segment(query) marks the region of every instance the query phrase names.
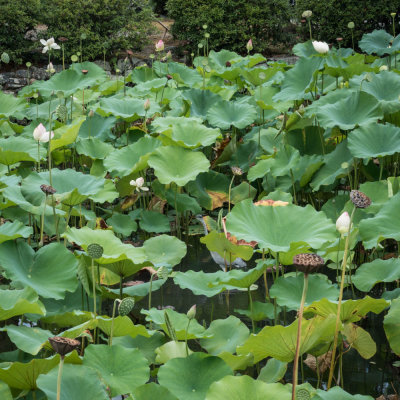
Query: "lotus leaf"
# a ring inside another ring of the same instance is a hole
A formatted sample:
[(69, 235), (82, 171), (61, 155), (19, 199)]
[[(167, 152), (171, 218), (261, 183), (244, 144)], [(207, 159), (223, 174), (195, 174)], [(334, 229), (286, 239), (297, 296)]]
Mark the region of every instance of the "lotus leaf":
[(233, 126), (239, 129), (242, 129), (254, 122), (257, 116), (257, 111), (255, 107), (249, 104), (230, 101), (225, 101), (221, 100), (210, 107), (207, 113), (207, 119), (211, 125), (212, 125), (225, 130)]
[[(128, 335), (133, 338), (137, 336), (137, 335), (141, 335), (146, 337), (150, 336), (146, 329), (143, 325), (134, 325), (131, 319), (127, 316), (119, 316), (114, 319), (114, 325), (113, 334), (115, 337)], [(111, 332), (112, 318), (104, 316), (96, 318), (98, 325), (99, 329), (101, 330), (109, 336), (110, 336)]]
[(252, 354), (242, 355), (234, 355), (229, 352), (223, 352), (217, 355), (220, 358), (234, 371), (240, 370), (244, 370), (248, 367), (254, 365), (254, 359)]
[(155, 211), (144, 210), (140, 215), (140, 220), (139, 222), (140, 228), (148, 232), (162, 233), (171, 231), (170, 223), (168, 217), (165, 215)]
[(0, 93), (0, 117), (4, 117), (17, 116), (19, 115), (19, 111), (21, 111), (26, 105), (24, 101), (24, 98), (20, 97), (20, 98), (16, 97), (11, 94), (7, 94), (2, 91)]
[(105, 143), (100, 139), (96, 137), (92, 137), (87, 139), (82, 139), (77, 142), (76, 149), (77, 153), (85, 155), (93, 159), (103, 159), (109, 155), (115, 149), (109, 144)]
[(356, 395), (352, 395), (346, 392), (341, 388), (339, 386), (335, 386), (328, 391), (326, 391), (318, 389), (317, 392), (316, 396), (313, 398), (316, 400), (335, 400), (340, 398), (342, 400), (372, 400), (374, 399), (370, 396)]
[[(226, 223), (228, 231), (239, 239), (243, 239), (247, 241), (257, 241), (259, 248), (269, 249), (273, 251), (289, 251), (291, 243), (307, 244), (316, 249), (320, 248), (325, 242), (334, 240), (336, 237), (334, 226), (331, 221), (327, 219), (324, 213), (318, 212), (310, 206), (304, 208), (299, 206), (289, 205), (286, 207), (268, 207), (256, 206), (249, 200), (244, 200), (233, 208), (230, 214), (228, 214)], [(294, 226), (293, 221), (297, 221)]]
[(185, 358), (175, 358), (170, 360), (159, 369), (158, 378), (160, 384), (165, 387), (180, 400), (203, 400), (211, 384), (219, 380), (227, 375), (232, 375), (232, 370), (228, 367), (224, 361), (217, 357), (211, 356), (204, 353), (194, 353)]
[(190, 181), (194, 180), (199, 173), (207, 171), (210, 164), (204, 154), (199, 152), (193, 152), (180, 147), (170, 146), (167, 146), (156, 149), (149, 157), (148, 163), (155, 171), (155, 173), (161, 183), (165, 184), (176, 183), (176, 185), (183, 186)]
[[(267, 357), (272, 357), (283, 362), (289, 362), (293, 360), (295, 354), (298, 323), (296, 319), (291, 325), (284, 327), (280, 325), (264, 327), (257, 335), (252, 334), (245, 343), (237, 348), (237, 354), (244, 354), (252, 353), (254, 356), (254, 361), (257, 362)], [(331, 315), (326, 318), (318, 317), (308, 320), (303, 319), (300, 344), (300, 355), (312, 351), (313, 348), (326, 342), (330, 343), (333, 338), (336, 322), (336, 315)]]
[(222, 320), (222, 319), (212, 321), (206, 333), (210, 335), (210, 338), (202, 339), (200, 341), (201, 346), (206, 349), (209, 354), (217, 356), (223, 352), (236, 353), (236, 347), (244, 342), (248, 337), (250, 333), (246, 325), (237, 318), (231, 315), (227, 318)]
[(274, 383), (280, 381), (284, 376), (287, 370), (287, 362), (282, 362), (271, 357), (267, 362), (265, 366), (261, 369), (260, 373), (257, 379), (266, 383)]
[(187, 354), (186, 346), (185, 342), (170, 341), (155, 349), (156, 356), (155, 360), (157, 364), (164, 364), (171, 359), (179, 357), (185, 357), (193, 353), (189, 348)]
[(165, 235), (162, 235), (148, 239), (144, 242), (143, 246), (148, 260), (155, 265), (167, 265), (174, 266), (178, 264), (186, 254), (187, 250), (186, 244), (177, 238), (172, 236)]
[(133, 232), (137, 230), (137, 224), (130, 216), (126, 214), (114, 213), (112, 217), (108, 219), (107, 220), (107, 224), (112, 227), (113, 231), (117, 233), (121, 234), (125, 236), (128, 236)]
[[(61, 400), (69, 400), (73, 399), (86, 400), (109, 400), (109, 397), (104, 386), (95, 370), (82, 365), (65, 364), (63, 368), (61, 383)], [(56, 400), (57, 390), (57, 382), (58, 368), (54, 368), (45, 375), (40, 376), (37, 380), (37, 385), (47, 396), (49, 400)]]
[(115, 97), (110, 97), (101, 99), (96, 110), (95, 111), (103, 117), (112, 115), (116, 117), (119, 117), (129, 122), (134, 120), (140, 117), (140, 116), (144, 116), (146, 112), (144, 108), (144, 101), (140, 99), (126, 97), (121, 99), (117, 94)]
[(25, 242), (19, 241), (17, 242), (6, 242), (0, 245), (0, 262), (4, 270), (7, 277), (12, 280), (15, 286), (27, 286), (33, 288), (41, 297), (60, 299), (64, 298), (66, 291), (73, 292), (76, 288), (78, 283), (76, 279), (77, 261), (71, 252), (70, 252), (62, 245), (58, 243), (53, 243), (41, 248), (37, 253)]
[(395, 38), (384, 30), (375, 30), (371, 33), (364, 34), (362, 38), (359, 42), (359, 47), (364, 51), (369, 54), (375, 53), (379, 56), (386, 54), (391, 54), (395, 52), (400, 50), (400, 37), (398, 36)]
[(145, 359), (138, 349), (129, 349), (116, 345), (110, 346), (98, 344), (90, 346), (86, 349), (83, 361), (83, 365), (91, 368), (98, 372), (106, 384), (110, 389), (111, 396), (115, 396), (131, 392), (137, 387), (146, 383), (149, 378), (149, 368)]
[[(256, 301), (253, 301), (252, 306), (252, 310), (250, 309), (244, 310), (246, 309), (235, 309), (234, 311), (239, 314), (244, 315), (254, 321), (261, 321), (267, 319), (274, 319), (274, 305), (271, 303), (264, 303)], [(281, 311), (279, 305), (277, 308), (277, 312)]]
[(166, 388), (153, 382), (137, 387), (133, 392), (134, 398), (136, 400), (152, 400), (156, 399), (169, 400), (177, 400), (177, 397), (171, 394), (171, 392)]
[[(38, 151), (37, 144), (32, 140), (28, 139), (24, 137), (18, 136), (19, 137), (3, 138), (0, 139), (0, 163), (9, 166), (17, 163), (23, 161), (38, 162)], [(42, 148), (40, 151), (40, 155), (41, 159), (44, 158), (45, 150)]]
[[(123, 294), (135, 298), (135, 301), (137, 301), (149, 294), (150, 290), (150, 283), (148, 282), (144, 283), (136, 282), (134, 285), (125, 287), (123, 290)], [(159, 279), (152, 282), (151, 291), (153, 292), (159, 290), (162, 285), (166, 282), (166, 279)], [(119, 293), (119, 289), (108, 289), (108, 293), (113, 293), (116, 298)]]
[(365, 359), (369, 359), (375, 355), (376, 351), (376, 345), (369, 333), (362, 328), (352, 323), (344, 324), (343, 332), (349, 345), (356, 349), (361, 356)]
[(112, 129), (115, 125), (116, 121), (116, 117), (110, 116), (105, 118), (96, 113), (94, 113), (93, 117), (87, 118), (82, 124), (79, 131), (79, 138), (83, 139), (88, 138), (96, 138), (101, 140), (105, 140), (112, 137), (111, 132)]
[(14, 240), (21, 237), (28, 238), (32, 233), (32, 227), (25, 226), (22, 222), (18, 221), (11, 222), (6, 222), (0, 226), (0, 243), (11, 240)]
[[(304, 278), (303, 273), (300, 273), (295, 276), (286, 276), (277, 278), (270, 289), (270, 296), (276, 299), (277, 303), (281, 306), (285, 306), (289, 309), (296, 310), (299, 308), (301, 300), (304, 283)], [(325, 275), (313, 274), (308, 277), (308, 289), (305, 301), (306, 306), (325, 297), (330, 301), (336, 301), (339, 296), (339, 291), (338, 287), (330, 282)]]
[(50, 146), (52, 152), (57, 149), (68, 145), (74, 143), (78, 135), (80, 128), (84, 121), (86, 117), (78, 117), (72, 121), (70, 125), (65, 125), (59, 128), (54, 131), (54, 139), (52, 139)]
[(207, 115), (208, 110), (216, 103), (221, 100), (220, 96), (208, 90), (204, 90), (192, 88), (192, 89), (184, 91), (182, 95), (184, 99), (188, 100), (191, 104), (190, 109), (190, 115), (193, 117), (199, 117), (205, 120)]
[(169, 74), (173, 77), (176, 82), (185, 86), (192, 87), (202, 82), (202, 78), (198, 71), (187, 66), (183, 64), (173, 62), (168, 64), (168, 70)]
[(396, 299), (392, 301), (390, 309), (388, 313), (385, 317), (383, 323), (386, 336), (393, 351), (400, 357), (400, 299)]

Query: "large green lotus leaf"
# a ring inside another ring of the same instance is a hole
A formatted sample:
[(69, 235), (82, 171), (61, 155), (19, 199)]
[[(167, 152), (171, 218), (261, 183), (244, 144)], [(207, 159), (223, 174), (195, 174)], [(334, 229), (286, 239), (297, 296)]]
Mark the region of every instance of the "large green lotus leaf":
[(235, 355), (228, 352), (223, 352), (218, 355), (219, 359), (220, 358), (234, 371), (240, 370), (244, 370), (248, 367), (254, 365), (254, 359), (252, 354), (242, 355)]
[(279, 383), (272, 383), (268, 384), (261, 381), (252, 379), (250, 376), (245, 375), (241, 376), (227, 376), (211, 385), (204, 400), (254, 400), (290, 400), (291, 396), (290, 389)]
[(122, 260), (129, 259), (136, 264), (140, 264), (146, 261), (146, 256), (143, 248), (137, 248), (128, 244), (124, 244), (109, 230), (93, 230), (87, 227), (80, 228), (82, 229), (68, 228), (62, 236), (67, 238), (70, 242), (74, 242), (80, 246), (86, 251), (88, 246), (93, 243), (98, 244), (103, 247), (103, 253), (102, 257), (96, 260), (97, 263), (104, 264), (115, 262)]
[(124, 236), (128, 236), (133, 232), (137, 230), (137, 224), (130, 216), (126, 214), (122, 214), (115, 212), (112, 216), (112, 217), (107, 219), (107, 223), (109, 227), (111, 226), (114, 232), (121, 234)]
[(211, 170), (207, 171), (209, 172), (202, 173), (197, 176), (196, 180), (188, 184), (188, 189), (191, 195), (197, 198), (199, 204), (208, 210), (211, 210), (222, 206), (223, 203), (228, 200), (229, 178), (224, 174)]
[(0, 263), (5, 272), (7, 278), (12, 280), (15, 286), (27, 286), (33, 288), (41, 297), (60, 299), (65, 298), (65, 291), (74, 292), (78, 284), (76, 277), (77, 266), (78, 262), (72, 253), (65, 248), (62, 244), (57, 243), (53, 243), (41, 248), (36, 254), (27, 242), (19, 241), (17, 242), (6, 242), (0, 245)]
[(190, 68), (184, 64), (175, 62), (170, 62), (168, 65), (168, 70), (169, 74), (173, 77), (176, 82), (183, 85), (183, 86), (187, 86), (192, 87), (202, 82), (202, 78), (196, 69)]
[[(265, 303), (257, 301), (253, 301), (252, 305), (252, 309), (248, 308), (249, 309), (233, 309), (237, 313), (246, 316), (254, 321), (261, 321), (267, 319), (274, 319), (275, 308), (272, 303)], [(280, 308), (281, 307), (277, 306), (276, 308), (279, 312)]]
[[(226, 223), (228, 231), (239, 239), (243, 239), (247, 241), (257, 241), (259, 248), (269, 249), (273, 251), (289, 251), (291, 243), (300, 244), (307, 244), (316, 249), (320, 248), (326, 241), (332, 241), (336, 239), (335, 225), (327, 218), (323, 212), (318, 212), (310, 206), (302, 207), (291, 205), (284, 207), (272, 207), (256, 206), (249, 200), (244, 200), (233, 208), (231, 212), (227, 217)], [(296, 224), (292, 223), (296, 220)]]
[[(166, 334), (168, 334), (168, 331), (165, 320), (165, 313), (167, 313), (171, 323), (176, 333), (177, 340), (186, 340), (186, 331), (189, 319), (186, 314), (182, 314), (170, 309), (159, 310), (155, 308), (151, 308), (150, 310), (146, 310), (142, 309), (141, 312), (142, 314), (146, 315), (146, 321), (150, 321), (158, 325), (163, 329)], [(211, 336), (205, 332), (205, 328), (201, 325), (195, 320), (192, 320), (189, 326), (189, 329), (187, 335), (187, 339), (192, 339)]]
[(217, 294), (225, 290), (231, 290), (236, 288), (233, 286), (225, 285), (211, 286), (212, 282), (215, 282), (216, 278), (220, 276), (222, 280), (222, 274), (226, 273), (222, 271), (218, 271), (214, 273), (206, 273), (202, 271), (195, 272), (195, 271), (190, 270), (185, 272), (177, 272), (174, 278), (174, 283), (183, 289), (187, 289), (191, 290), (194, 294), (199, 295), (203, 295), (208, 297), (212, 297)]
[[(343, 323), (354, 322), (358, 321), (370, 312), (377, 314), (381, 313), (388, 305), (387, 301), (383, 299), (374, 299), (368, 296), (367, 296), (359, 300), (352, 300), (350, 299), (342, 302), (340, 318)], [(332, 302), (327, 299), (322, 299), (305, 308), (305, 313), (311, 313), (327, 318), (330, 314), (337, 315), (337, 310), (338, 306), (337, 302)]]
[(322, 67), (323, 61), (321, 57), (309, 57), (307, 58), (302, 58), (296, 63), (294, 67), (285, 73), (285, 77), (280, 92), (273, 96), (273, 101), (276, 102), (280, 101), (297, 100), (312, 97), (307, 93), (312, 89), (311, 86), (314, 81), (317, 71)]
[(273, 358), (270, 358), (265, 365), (261, 370), (257, 379), (262, 381), (266, 383), (275, 383), (283, 379), (286, 373), (287, 369), (287, 362), (282, 362)]
[[(96, 194), (104, 187), (105, 181), (103, 178), (97, 177), (70, 169), (61, 170), (54, 168), (52, 171), (52, 185), (56, 191), (54, 195), (55, 199), (68, 206), (74, 206), (80, 204), (90, 196)], [(50, 185), (50, 179), (48, 171), (39, 173), (33, 172), (26, 178), (22, 181), (21, 188), (22, 193), (26, 199), (35, 204), (42, 202), (45, 196), (40, 187), (43, 184)]]
[[(293, 310), (297, 310), (300, 305), (304, 283), (304, 277), (303, 273), (298, 273), (297, 276), (286, 276), (277, 278), (270, 289), (270, 296), (276, 299), (277, 303), (281, 306), (285, 306)], [(339, 296), (339, 291), (338, 287), (330, 282), (325, 275), (317, 274), (310, 274), (308, 280), (308, 289), (305, 301), (306, 306), (323, 298), (333, 301), (337, 300)]]
[(385, 316), (383, 326), (384, 324), (384, 329), (391, 348), (399, 357), (400, 355), (400, 299), (393, 300), (389, 311), (387, 315)]
[(372, 123), (368, 125), (358, 128), (351, 132), (348, 138), (348, 147), (353, 156), (358, 158), (367, 159), (371, 157), (382, 157), (400, 152), (400, 128), (391, 124), (384, 124)]
[(382, 109), (385, 114), (390, 114), (396, 112), (400, 110), (400, 105), (397, 94), (400, 92), (400, 77), (397, 73), (390, 71), (383, 71), (378, 74), (374, 74), (372, 80), (367, 82), (363, 83), (363, 91), (364, 91), (372, 95), (378, 100), (380, 105)]
[[(254, 86), (260, 87), (263, 83), (268, 81), (272, 78), (280, 71), (284, 72), (284, 65), (276, 63), (275, 64), (271, 64), (266, 68), (265, 66), (257, 67), (250, 69), (251, 70), (243, 69), (241, 71), (241, 76), (249, 83)], [(261, 86), (265, 88), (265, 85)]]
[(369, 263), (362, 264), (357, 270), (355, 274), (352, 278), (352, 281), (359, 291), (368, 292), (378, 283), (383, 282), (392, 282), (396, 280), (400, 279), (400, 259), (396, 258), (392, 258), (387, 260), (377, 259)]
[[(16, 162), (26, 161), (37, 162), (38, 158), (38, 150), (37, 143), (30, 139), (24, 137), (18, 136), (19, 137), (1, 138), (0, 141), (0, 163), (8, 166), (18, 163)], [(42, 160), (45, 155), (45, 149), (41, 145), (40, 156)]]
[(185, 358), (174, 358), (159, 368), (158, 379), (160, 384), (165, 387), (180, 400), (204, 400), (207, 392), (211, 384), (223, 378), (224, 376), (233, 374), (232, 370), (226, 364), (222, 359), (202, 353), (194, 353)]
[(182, 342), (176, 341), (170, 341), (155, 349), (156, 357), (155, 362), (158, 364), (164, 364), (173, 358), (180, 357), (185, 357), (194, 352), (189, 349), (187, 350), (185, 342), (181, 341)]
[(147, 361), (138, 349), (129, 349), (116, 345), (111, 346), (98, 344), (99, 345), (90, 345), (85, 351), (85, 355), (83, 359), (83, 365), (91, 368), (98, 372), (105, 383), (110, 389), (111, 396), (116, 396), (131, 392), (137, 387), (146, 383), (149, 378), (149, 369)]
[(348, 167), (344, 168), (345, 164), (350, 165), (353, 157), (349, 150), (347, 141), (341, 141), (332, 152), (324, 156), (323, 160), (324, 164), (316, 173), (313, 178), (312, 182), (310, 183), (311, 187), (315, 190), (319, 190), (319, 187), (332, 184), (337, 178), (347, 175), (348, 171)]
[(170, 146), (166, 146), (157, 149), (149, 157), (148, 163), (155, 171), (155, 173), (161, 183), (165, 184), (169, 184), (173, 182), (180, 186), (183, 186), (190, 181), (194, 180), (199, 173), (207, 171), (210, 165), (209, 162), (203, 153), (190, 151), (180, 147)]
[(150, 156), (157, 148), (161, 146), (161, 142), (158, 140), (150, 136), (145, 136), (134, 143), (121, 149), (113, 151), (104, 161), (104, 165), (111, 174), (121, 177), (137, 172), (147, 167), (147, 163)]
[(48, 316), (48, 312), (45, 317), (41, 318), (42, 321), (49, 324), (54, 324), (60, 327), (76, 326), (88, 321), (94, 318), (94, 314), (92, 312), (86, 311), (75, 310), (70, 312), (63, 312), (55, 314)]
[(247, 103), (241, 102), (242, 103), (222, 100), (219, 102), (214, 104), (207, 112), (207, 119), (211, 125), (212, 125), (225, 130), (233, 126), (239, 129), (243, 129), (253, 123), (257, 117), (257, 111), (255, 107)]
[(169, 220), (167, 216), (156, 211), (152, 211), (144, 210), (140, 215), (140, 219), (139, 224), (141, 229), (147, 232), (155, 233), (159, 233), (170, 232), (171, 230), (170, 224)]
[(112, 116), (105, 118), (94, 112), (94, 116), (86, 119), (82, 124), (79, 131), (79, 138), (83, 139), (90, 138), (96, 138), (104, 141), (113, 137), (111, 131), (114, 126), (116, 122), (116, 118)]
[(143, 246), (148, 260), (155, 265), (167, 265), (174, 266), (178, 264), (186, 254), (187, 250), (186, 244), (177, 238), (173, 236), (165, 235), (162, 235), (148, 239), (144, 242)]
[(112, 145), (104, 142), (100, 139), (96, 137), (91, 137), (91, 138), (79, 140), (76, 145), (76, 150), (78, 154), (82, 154), (87, 156), (93, 159), (103, 159), (115, 150)]
[(80, 116), (72, 121), (71, 124), (62, 126), (54, 131), (54, 139), (52, 139), (50, 145), (51, 151), (53, 151), (64, 146), (72, 144), (76, 139), (78, 135), (81, 126), (85, 120), (85, 117)]
[(99, 114), (103, 116), (107, 116), (112, 115), (116, 117), (119, 117), (128, 121), (132, 121), (136, 119), (140, 116), (144, 116), (145, 114), (144, 104), (143, 100), (129, 97), (119, 98), (119, 94), (115, 97), (105, 98), (101, 99), (96, 110), (95, 111)]
[(361, 239), (365, 248), (370, 249), (378, 245), (383, 239), (390, 238), (399, 241), (400, 239), (400, 215), (398, 212), (400, 205), (400, 193), (399, 193), (389, 199), (389, 200), (375, 216), (374, 218), (369, 218), (361, 220), (359, 226)]
[(274, 86), (263, 86), (254, 90), (254, 98), (259, 106), (264, 110), (272, 110), (274, 109), (279, 112), (285, 112), (293, 106), (293, 101), (290, 100), (278, 102), (273, 102), (273, 96), (279, 92), (278, 88)]
[(14, 240), (21, 237), (28, 238), (32, 233), (32, 227), (25, 226), (21, 221), (16, 220), (12, 222), (7, 222), (0, 226), (0, 243), (10, 240)]
[[(381, 210), (382, 208), (392, 196), (397, 194), (399, 191), (400, 177), (390, 177), (385, 180), (369, 182), (365, 182), (361, 184), (359, 190), (366, 194), (371, 200), (371, 204), (366, 211), (369, 214), (375, 214)], [(346, 201), (348, 198), (346, 195)]]
[(208, 110), (216, 103), (222, 100), (220, 96), (208, 90), (204, 90), (192, 88), (192, 89), (184, 91), (182, 94), (183, 98), (189, 101), (191, 105), (190, 108), (190, 113), (191, 117), (199, 117), (205, 120), (207, 115)]
[(212, 337), (205, 339), (201, 339), (200, 342), (201, 346), (206, 349), (209, 354), (216, 356), (223, 352), (236, 353), (236, 347), (244, 342), (248, 337), (250, 333), (246, 325), (236, 317), (231, 315), (227, 318), (212, 321), (206, 332)]
[[(148, 337), (150, 336), (146, 329), (143, 325), (134, 325), (133, 321), (127, 316), (119, 316), (114, 319), (113, 335), (116, 337), (128, 335), (132, 337), (136, 337), (138, 335)], [(110, 336), (112, 323), (112, 318), (105, 316), (97, 317), (98, 328), (103, 331), (106, 335)]]
[(0, 329), (2, 331), (6, 331), (11, 341), (21, 350), (27, 353), (34, 355), (38, 354), (39, 352), (47, 342), (49, 337), (53, 336), (52, 332), (35, 327), (9, 325), (4, 328)]
[[(105, 385), (101, 381), (96, 371), (88, 367), (81, 365), (66, 364), (63, 368), (61, 383), (61, 395), (60, 400), (69, 400), (73, 399), (86, 400), (109, 400)], [(54, 368), (45, 375), (40, 376), (37, 380), (37, 385), (46, 395), (49, 400), (56, 400), (57, 396), (57, 382), (58, 368)]]
[(319, 389), (318, 388), (316, 396), (313, 397), (314, 400), (339, 400), (337, 399), (344, 400), (372, 400), (374, 399), (370, 396), (358, 395), (352, 395), (346, 392), (341, 388), (339, 386), (335, 386), (328, 391), (326, 391)]
[[(272, 357), (283, 362), (291, 362), (294, 358), (296, 347), (298, 324), (297, 320), (290, 325), (285, 327), (280, 325), (264, 327), (257, 335), (252, 334), (245, 343), (237, 348), (237, 354), (244, 354), (253, 353), (255, 363), (267, 357)], [(326, 342), (330, 342), (333, 338), (336, 324), (336, 315), (331, 315), (326, 318), (316, 317), (309, 320), (303, 319), (302, 323), (300, 345), (300, 355), (309, 352), (316, 346)]]
[(364, 126), (372, 123), (383, 117), (383, 113), (378, 101), (375, 97), (365, 92), (352, 92), (350, 91), (342, 98), (334, 103), (328, 103), (323, 105), (319, 105), (317, 100), (314, 104), (315, 110), (315, 114), (318, 119), (319, 124), (325, 129), (337, 127), (344, 130), (352, 129), (357, 126)]
[(197, 123), (202, 124), (202, 119), (198, 117), (187, 117), (179, 116), (181, 117), (169, 116), (165, 117), (161, 117), (157, 118), (153, 121), (151, 126), (152, 130), (158, 133), (164, 133), (168, 131), (172, 131), (173, 127), (182, 123), (187, 122), (195, 124)]
[(46, 310), (43, 304), (39, 299), (38, 295), (31, 287), (26, 287), (21, 290), (10, 290), (4, 289), (0, 290), (0, 321), (6, 320), (14, 316), (20, 315), (28, 313), (35, 314), (44, 315), (46, 314)]
[[(0, 364), (0, 379), (8, 384), (10, 387), (23, 390), (36, 390), (37, 388), (36, 381), (39, 375), (47, 373), (58, 365), (61, 357), (57, 354), (48, 358), (36, 358), (27, 363), (17, 362), (6, 362)], [(76, 351), (73, 352), (65, 356), (65, 363), (80, 364), (81, 361)]]
[(0, 382), (0, 398), (2, 398), (4, 400), (13, 400), (13, 398), (10, 387), (5, 383), (1, 381)]
[(227, 266), (237, 258), (239, 257), (245, 260), (249, 260), (253, 254), (253, 250), (251, 246), (237, 245), (233, 243), (227, 239), (224, 233), (220, 233), (216, 231), (212, 231), (207, 235), (200, 239), (201, 243), (206, 244), (209, 251), (213, 252), (217, 252), (221, 257), (226, 259)]
[(25, 99), (22, 97), (17, 97), (11, 94), (7, 94), (1, 91), (0, 92), (0, 117), (4, 117), (17, 116), (19, 112), (26, 106)]
[[(208, 57), (208, 61), (211, 68), (216, 69), (225, 69), (226, 67), (226, 63), (227, 61), (232, 62), (236, 62), (240, 61), (243, 58), (235, 52), (224, 49), (223, 50), (216, 52), (218, 51), (211, 50)], [(196, 60), (195, 60), (195, 66), (196, 64)]]
[(400, 40), (399, 35), (395, 38), (384, 30), (375, 30), (371, 33), (364, 34), (362, 38), (359, 42), (359, 48), (368, 54), (376, 54), (379, 56), (386, 54), (391, 54), (399, 50), (400, 50)]
[(272, 260), (269, 260), (265, 262), (258, 262), (255, 267), (246, 271), (241, 270), (237, 269), (233, 269), (227, 272), (222, 271), (222, 274), (214, 275), (215, 279), (209, 283), (209, 286), (222, 286), (228, 291), (230, 286), (237, 288), (248, 288), (258, 280), (263, 273), (273, 262)]
[[(131, 286), (128, 286), (123, 289), (123, 294), (135, 298), (135, 301), (139, 301), (143, 297), (148, 295), (150, 291), (150, 281), (145, 283), (137, 283)], [(159, 290), (161, 286), (165, 283), (167, 279), (159, 279), (153, 281), (151, 287), (152, 292)], [(107, 292), (109, 293), (113, 293), (113, 298), (119, 298), (119, 289), (108, 289)]]
[(359, 326), (353, 323), (349, 323), (344, 325), (343, 333), (344, 333), (347, 342), (351, 347), (356, 349), (361, 356), (365, 359), (369, 359), (375, 355), (376, 351), (376, 345), (369, 333)]
[(149, 383), (136, 388), (133, 392), (134, 398), (136, 400), (152, 400), (156, 399), (169, 400), (177, 400), (177, 397), (171, 394), (171, 392), (166, 388), (154, 382)]

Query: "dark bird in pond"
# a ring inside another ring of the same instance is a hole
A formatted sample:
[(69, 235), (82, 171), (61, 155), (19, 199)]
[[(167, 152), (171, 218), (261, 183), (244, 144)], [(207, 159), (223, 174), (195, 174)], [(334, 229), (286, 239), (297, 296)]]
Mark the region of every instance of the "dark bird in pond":
[[(214, 251), (210, 251), (211, 256), (215, 263), (219, 265), (221, 269), (225, 271), (225, 268), (230, 265), (233, 267), (239, 268), (243, 268), (247, 266), (246, 262), (242, 259), (238, 257), (230, 263), (229, 264), (229, 260), (225, 259), (221, 255)], [(204, 234), (207, 235), (208, 231), (207, 226), (204, 220), (202, 215), (196, 215), (195, 217), (202, 225), (204, 229)]]

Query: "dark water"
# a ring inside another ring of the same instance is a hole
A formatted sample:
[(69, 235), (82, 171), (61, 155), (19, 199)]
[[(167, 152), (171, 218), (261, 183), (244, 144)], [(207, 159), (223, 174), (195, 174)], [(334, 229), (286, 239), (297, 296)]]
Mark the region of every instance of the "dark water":
[[(383, 394), (393, 394), (392, 383), (399, 394), (400, 390), (399, 368), (393, 368), (392, 363), (397, 357), (390, 351), (383, 328), (383, 314), (377, 315), (370, 313), (366, 319), (359, 322), (362, 327), (370, 333), (377, 346), (377, 353), (369, 360), (365, 360), (353, 349), (343, 356), (343, 375), (344, 389), (350, 393), (369, 395), (377, 397)], [(196, 295), (187, 289), (182, 289), (170, 279), (158, 292), (153, 293), (152, 305), (173, 306), (177, 312), (186, 313), (193, 304), (197, 305), (196, 318), (200, 324), (208, 325), (212, 320), (225, 318), (230, 315), (234, 315), (240, 318), (251, 330), (251, 321), (247, 318), (235, 313), (234, 309), (248, 309), (248, 296), (247, 291), (231, 291), (227, 302), (228, 293), (224, 292), (211, 298)], [(180, 265), (175, 267), (174, 271), (186, 271), (190, 269), (195, 271), (214, 272), (218, 271), (219, 267), (212, 259), (210, 254), (204, 245), (194, 242), (188, 245), (188, 253)], [(259, 286), (257, 290), (252, 292), (253, 301), (264, 301), (265, 290), (263, 280), (259, 279), (257, 283)], [(304, 365), (304, 380), (310, 382), (315, 387), (317, 383), (316, 374)], [(273, 324), (273, 321), (259, 321), (257, 325), (258, 330), (264, 326)], [(291, 372), (289, 369), (285, 377), (286, 382), (291, 382)], [(295, 313), (288, 313), (288, 324), (294, 319)], [(322, 387), (326, 384), (328, 372), (325, 372)], [(143, 307), (147, 308), (147, 297), (143, 302)], [(254, 262), (250, 261), (249, 266), (253, 266)], [(272, 279), (267, 280), (272, 283)]]

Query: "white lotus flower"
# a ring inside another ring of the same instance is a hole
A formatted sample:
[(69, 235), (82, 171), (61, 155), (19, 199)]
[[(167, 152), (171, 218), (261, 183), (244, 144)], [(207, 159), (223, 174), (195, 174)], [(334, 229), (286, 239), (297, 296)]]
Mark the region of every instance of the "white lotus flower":
[(53, 62), (50, 62), (47, 67), (46, 72), (50, 73), (51, 74), (55, 73), (56, 72), (54, 67), (52, 63)]
[(149, 189), (148, 187), (144, 186), (144, 178), (142, 177), (140, 177), (135, 180), (131, 180), (130, 183), (131, 186), (134, 186), (136, 191), (140, 192), (140, 190), (144, 191), (148, 191)]
[[(42, 123), (41, 123), (34, 129), (33, 134), (33, 136), (36, 141), (44, 143), (49, 142), (50, 138), (50, 132), (46, 131), (46, 129)], [(54, 132), (52, 130), (51, 134), (51, 138), (55, 137), (54, 136)]]
[(316, 51), (321, 54), (324, 54), (328, 52), (329, 50), (329, 45), (325, 42), (313, 41), (312, 43), (315, 50)]
[(341, 216), (337, 219), (336, 224), (336, 228), (342, 235), (348, 232), (350, 227), (350, 218), (348, 212), (345, 212), (341, 214)]
[(40, 39), (41, 44), (44, 46), (42, 53), (46, 53), (48, 50), (55, 49), (60, 49), (60, 47), (57, 43), (56, 45), (55, 41), (53, 37), (47, 40), (47, 41), (43, 39)]

